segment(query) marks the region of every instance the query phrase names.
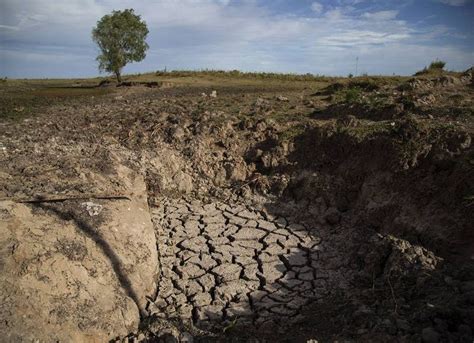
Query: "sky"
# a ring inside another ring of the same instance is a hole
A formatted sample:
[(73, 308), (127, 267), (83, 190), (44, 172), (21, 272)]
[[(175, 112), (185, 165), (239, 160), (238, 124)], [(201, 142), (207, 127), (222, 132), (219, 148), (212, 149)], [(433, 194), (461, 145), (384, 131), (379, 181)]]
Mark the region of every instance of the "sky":
[(211, 69), (305, 73), (324, 75), (347, 75), (367, 73), (371, 75), (410, 75), (436, 59), (445, 60), (449, 70), (465, 70), (474, 64), (474, 0), (335, 0), (331, 1), (281, 0), (0, 0), (0, 77), (19, 78), (31, 78), (86, 77), (99, 75), (96, 59), (98, 51), (91, 38), (91, 30), (102, 16), (116, 10), (131, 8), (145, 20), (150, 31), (147, 40), (150, 48), (144, 61), (127, 65), (123, 73), (149, 72), (159, 70), (182, 70)]

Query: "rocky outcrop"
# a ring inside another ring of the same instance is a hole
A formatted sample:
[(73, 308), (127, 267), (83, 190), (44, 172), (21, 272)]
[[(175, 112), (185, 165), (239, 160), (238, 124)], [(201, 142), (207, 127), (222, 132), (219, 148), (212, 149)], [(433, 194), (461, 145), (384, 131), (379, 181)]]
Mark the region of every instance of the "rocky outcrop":
[(124, 335), (138, 326), (140, 314), (145, 312), (146, 296), (154, 294), (158, 268), (156, 244), (147, 204), (144, 180), (124, 167), (119, 167), (117, 173), (129, 190), (125, 197), (118, 199), (73, 199), (61, 201), (39, 201), (28, 204), (9, 201), (0, 201), (0, 297), (1, 301), (0, 322), (0, 333), (2, 340), (14, 342), (29, 341), (65, 341), (90, 342), (107, 341), (119, 334)]

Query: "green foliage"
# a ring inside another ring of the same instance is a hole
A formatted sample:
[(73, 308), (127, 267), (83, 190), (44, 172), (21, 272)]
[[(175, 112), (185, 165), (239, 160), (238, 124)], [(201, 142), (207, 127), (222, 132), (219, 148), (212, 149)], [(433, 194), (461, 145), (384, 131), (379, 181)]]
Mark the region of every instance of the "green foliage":
[(235, 317), (230, 323), (224, 327), (222, 331), (224, 334), (228, 333), (235, 328), (238, 322), (239, 317)]
[(348, 89), (344, 91), (344, 98), (345, 102), (350, 103), (355, 103), (360, 101), (362, 96), (362, 93), (360, 88), (356, 87), (351, 87), (353, 88), (348, 88)]
[(106, 15), (97, 22), (97, 26), (92, 31), (92, 37), (94, 41), (98, 46), (100, 50), (100, 54), (97, 58), (100, 71), (113, 72), (116, 76), (118, 81), (122, 82), (120, 77), (122, 68), (129, 62), (139, 62), (145, 58), (148, 45), (145, 40), (149, 31), (145, 22), (141, 20), (140, 16), (135, 14), (133, 9), (127, 9), (123, 11), (113, 11), (112, 14)]
[(436, 69), (441, 70), (445, 68), (446, 62), (440, 60), (436, 60), (430, 63), (429, 69), (434, 70), (432, 69)]
[(331, 78), (327, 77), (308, 73), (306, 74), (289, 74), (281, 73), (259, 72), (242, 72), (238, 70), (227, 71), (223, 70), (214, 70), (205, 69), (201, 70), (184, 70), (162, 71), (156, 71), (154, 75), (164, 77), (200, 77), (204, 76), (211, 77), (221, 77), (245, 79), (253, 79), (262, 80), (273, 79), (285, 81), (325, 81)]
[(437, 60), (431, 62), (429, 66), (430, 67), (425, 67), (420, 71), (419, 71), (414, 75), (416, 76), (433, 73), (439, 73), (443, 71), (446, 64), (446, 62), (442, 61), (437, 59)]

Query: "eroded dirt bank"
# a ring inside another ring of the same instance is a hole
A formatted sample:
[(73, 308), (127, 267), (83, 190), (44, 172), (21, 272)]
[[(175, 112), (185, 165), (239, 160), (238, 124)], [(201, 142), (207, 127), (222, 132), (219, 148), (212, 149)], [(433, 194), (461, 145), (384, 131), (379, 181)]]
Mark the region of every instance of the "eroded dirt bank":
[[(120, 89), (114, 94), (69, 105), (48, 106), (41, 115), (18, 122), (1, 122), (1, 129), (2, 265), (2, 335), (13, 340), (124, 340), (128, 338), (153, 341), (161, 339), (204, 340), (329, 341), (339, 339), (362, 341), (472, 341), (474, 288), (472, 212), (474, 188), (472, 136), (472, 70), (462, 74), (408, 80), (372, 79), (335, 82), (257, 83), (251, 86), (214, 82), (213, 86), (179, 86), (157, 89), (136, 87)], [(217, 98), (207, 95), (217, 89)]]

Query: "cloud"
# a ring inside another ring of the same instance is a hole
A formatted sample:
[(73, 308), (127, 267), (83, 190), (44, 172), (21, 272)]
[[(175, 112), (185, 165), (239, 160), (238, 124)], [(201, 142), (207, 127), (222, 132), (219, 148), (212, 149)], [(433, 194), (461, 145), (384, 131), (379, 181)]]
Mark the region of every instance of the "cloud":
[[(341, 75), (353, 72), (347, 61), (363, 55), (368, 66), (372, 65), (368, 72), (383, 72), (412, 73), (414, 62), (425, 58), (424, 64), (437, 57), (447, 58), (433, 53), (440, 45), (437, 39), (450, 31), (442, 27), (417, 27), (397, 18), (398, 11), (392, 10), (362, 12), (352, 7), (355, 0), (341, 0), (339, 7), (327, 7), (323, 15), (315, 17), (294, 15), (290, 13), (276, 13), (270, 6), (254, 0), (231, 1), (224, 0), (71, 0), (64, 2), (53, 0), (3, 0), (6, 15), (2, 16), (0, 22), (0, 75), (31, 76), (39, 77), (56, 76), (88, 76), (97, 74), (97, 67), (94, 61), (96, 50), (90, 38), (92, 28), (101, 16), (115, 9), (134, 8), (148, 24), (150, 31), (148, 41), (150, 48), (146, 59), (142, 63), (127, 65), (125, 72), (140, 72), (161, 69), (166, 66), (170, 69), (190, 69), (209, 68), (298, 72), (309, 72)], [(461, 67), (473, 60), (468, 51), (445, 44), (447, 57), (457, 56), (454, 65)], [(323, 13), (324, 8), (316, 6), (316, 13)], [(426, 47), (425, 56), (418, 51)]]
[(447, 5), (454, 6), (462, 6), (469, 2), (469, 0), (436, 0), (439, 2)]
[(338, 7), (337, 7), (326, 12), (325, 16), (330, 20), (339, 20), (343, 18), (344, 16), (342, 8)]
[(372, 13), (367, 12), (362, 15), (363, 18), (379, 21), (395, 19), (399, 13), (398, 10), (384, 10), (386, 11), (370, 12)]
[(317, 14), (320, 14), (322, 12), (324, 7), (321, 3), (317, 2), (313, 2), (311, 5), (311, 10)]

